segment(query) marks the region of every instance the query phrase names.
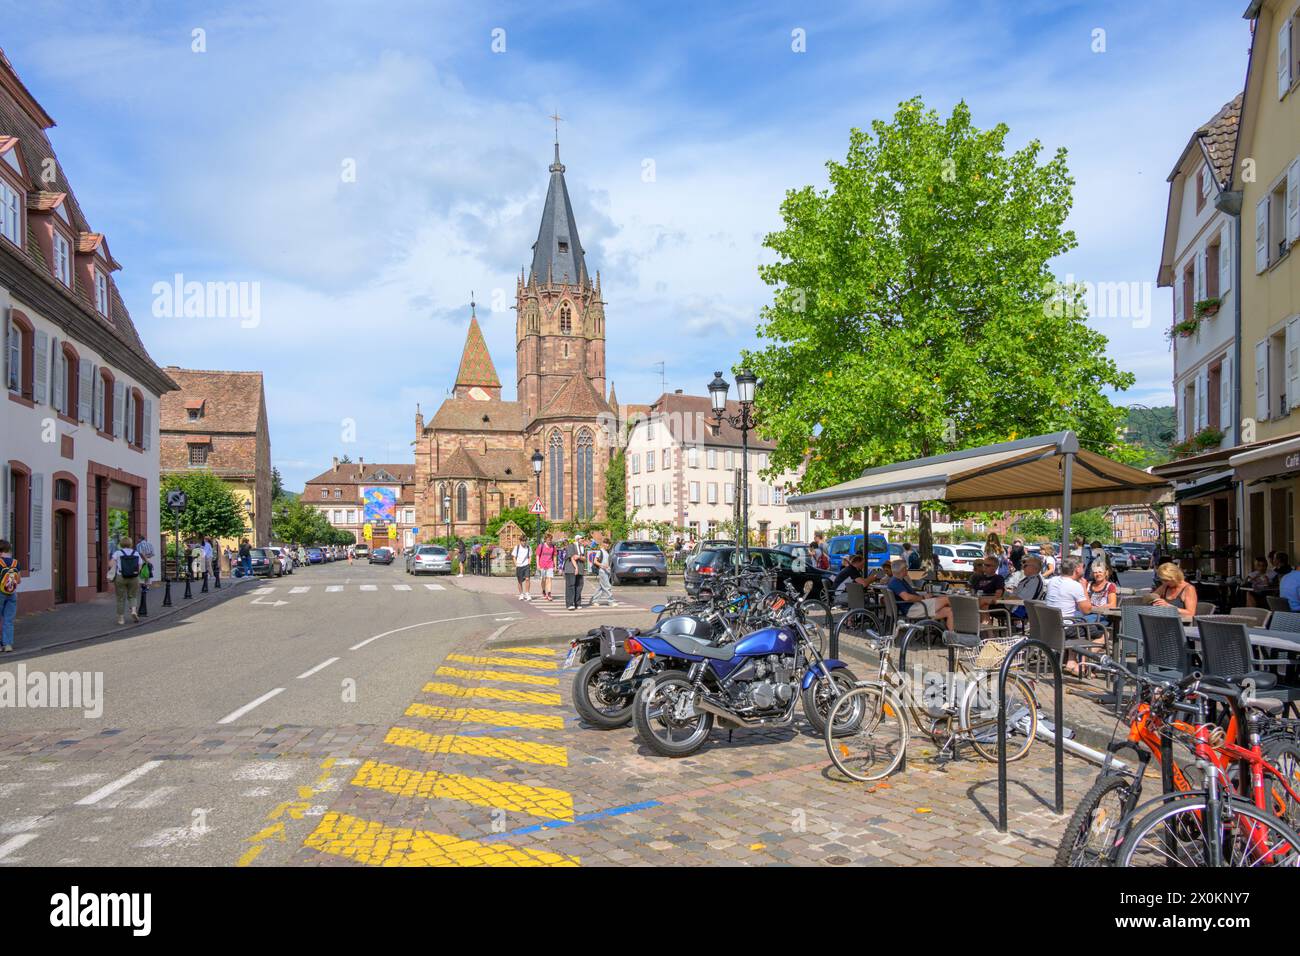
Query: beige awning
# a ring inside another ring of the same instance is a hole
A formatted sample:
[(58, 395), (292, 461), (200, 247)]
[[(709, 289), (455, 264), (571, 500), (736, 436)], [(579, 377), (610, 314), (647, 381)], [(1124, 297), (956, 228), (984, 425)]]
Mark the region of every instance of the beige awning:
[(1155, 503), (1168, 497), (1170, 482), (1079, 447), (1076, 435), (1068, 431), (971, 449), (867, 470), (860, 477), (828, 488), (787, 499), (791, 511), (804, 511), (881, 506), (936, 500), (960, 511), (994, 511), (1057, 508), (1063, 507), (1064, 466), (1067, 456), (1073, 456), (1071, 506), (1074, 511), (1109, 505)]

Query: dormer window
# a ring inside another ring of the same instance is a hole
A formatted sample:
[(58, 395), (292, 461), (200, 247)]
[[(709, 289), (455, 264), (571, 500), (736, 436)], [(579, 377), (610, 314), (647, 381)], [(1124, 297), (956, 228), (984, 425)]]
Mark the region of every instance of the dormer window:
[(71, 253), (70, 244), (60, 231), (55, 230), (53, 238), (53, 249), (54, 253), (52, 265), (55, 277), (66, 286), (70, 288), (72, 284), (71, 261)]
[(107, 278), (103, 272), (97, 269), (94, 271), (96, 309), (103, 317), (108, 317), (109, 313), (109, 303), (108, 282)]
[(558, 242), (558, 252), (561, 254), (567, 254), (569, 250), (569, 242), (565, 239), (560, 239)]
[(191, 422), (197, 422), (203, 417), (205, 409), (205, 401), (200, 399), (186, 401), (186, 407), (187, 419)]
[(19, 193), (0, 177), (0, 235), (15, 245), (21, 247), (21, 209)]

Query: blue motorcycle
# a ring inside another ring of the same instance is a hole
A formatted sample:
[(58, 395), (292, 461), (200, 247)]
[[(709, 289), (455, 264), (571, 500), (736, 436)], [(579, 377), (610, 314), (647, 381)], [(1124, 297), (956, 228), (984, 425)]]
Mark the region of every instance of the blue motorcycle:
[[(644, 667), (669, 665), (641, 683), (631, 712), (639, 737), (654, 751), (668, 757), (685, 757), (700, 750), (716, 722), (727, 728), (790, 726), (801, 700), (805, 716), (817, 734), (825, 734), (828, 716), (838, 699), (854, 687), (857, 679), (841, 660), (823, 658), (794, 601), (778, 597), (773, 607), (777, 624), (753, 632), (733, 643), (717, 645), (682, 634), (642, 635), (627, 644), (637, 655), (624, 672), (624, 679), (635, 678)], [(863, 717), (862, 706), (840, 708), (834, 734), (854, 733)], [(700, 633), (708, 634), (701, 621)]]

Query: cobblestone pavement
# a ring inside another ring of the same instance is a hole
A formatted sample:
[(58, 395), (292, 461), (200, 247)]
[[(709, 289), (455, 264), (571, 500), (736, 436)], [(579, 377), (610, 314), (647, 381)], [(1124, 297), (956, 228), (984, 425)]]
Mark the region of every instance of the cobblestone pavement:
[[(520, 866), (683, 865), (1049, 865), (1065, 820), (1052, 812), (1053, 781), (1049, 746), (1039, 745), (1011, 772), (1009, 833), (996, 832), (996, 767), (976, 759), (937, 765), (932, 746), (916, 740), (908, 770), (873, 786), (838, 779), (821, 742), (801, 721), (794, 729), (760, 732), (715, 730), (706, 749), (690, 758), (668, 761), (640, 746), (631, 727), (605, 732), (584, 727), (569, 706), (572, 672), (560, 669), (562, 650), (554, 645), (513, 647), (470, 642), (431, 666), (427, 685), (378, 743), (368, 742), (369, 756), (324, 768), (336, 785), (324, 814), (293, 824), (294, 863), (309, 865), (516, 865)], [(1067, 756), (1067, 809), (1095, 775), (1093, 768)]]

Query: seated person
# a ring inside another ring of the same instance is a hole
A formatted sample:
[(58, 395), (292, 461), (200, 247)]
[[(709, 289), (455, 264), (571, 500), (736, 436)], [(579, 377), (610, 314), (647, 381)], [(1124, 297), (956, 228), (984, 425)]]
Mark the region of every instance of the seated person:
[(1300, 612), (1300, 570), (1294, 569), (1281, 578), (1279, 589), (1280, 596), (1287, 601), (1291, 612)]
[(1193, 586), (1186, 581), (1183, 571), (1178, 565), (1167, 562), (1160, 565), (1156, 571), (1156, 576), (1160, 583), (1153, 593), (1152, 604), (1156, 606), (1175, 607), (1194, 617), (1197, 609), (1198, 596)]
[[(1042, 575), (1042, 562), (1038, 557), (1028, 554), (1022, 560), (1023, 575), (1014, 588), (1014, 595), (1022, 601), (1042, 600), (1046, 590), (1046, 583)], [(1028, 614), (1024, 606), (1013, 607), (1011, 611), (1013, 617), (1022, 620), (1027, 620)]]
[[(1076, 557), (1066, 557), (1059, 562), (1058, 574), (1048, 580), (1044, 600), (1047, 605), (1060, 610), (1065, 623), (1085, 621), (1089, 626), (1088, 631), (1091, 636), (1099, 636), (1103, 631), (1100, 624), (1102, 616), (1094, 611), (1093, 606), (1081, 581), (1083, 569), (1080, 559)], [(1064, 666), (1065, 671), (1075, 675), (1079, 675), (1079, 664), (1073, 660)]]
[(1094, 560), (1091, 570), (1091, 578), (1087, 587), (1087, 595), (1090, 603), (1096, 609), (1118, 607), (1118, 593), (1116, 585), (1110, 580), (1109, 569), (1104, 562)]
[(841, 596), (847, 584), (852, 581), (861, 585), (865, 588), (877, 583), (882, 583), (886, 576), (882, 567), (868, 572), (864, 571), (865, 558), (861, 552), (857, 552), (843, 560), (841, 569), (833, 580), (831, 590), (837, 597)]
[(1005, 577), (999, 573), (1000, 560), (997, 556), (989, 555), (982, 560), (978, 569), (972, 573), (969, 583), (971, 593), (978, 598), (981, 609), (986, 609), (998, 601), (1003, 595), (1006, 589)]
[(925, 597), (915, 590), (908, 575), (907, 563), (900, 559), (895, 559), (890, 564), (892, 575), (886, 585), (894, 595), (901, 609), (906, 608), (903, 616), (913, 620), (928, 617), (942, 624), (946, 630), (952, 630), (953, 620), (949, 599), (945, 596)]

